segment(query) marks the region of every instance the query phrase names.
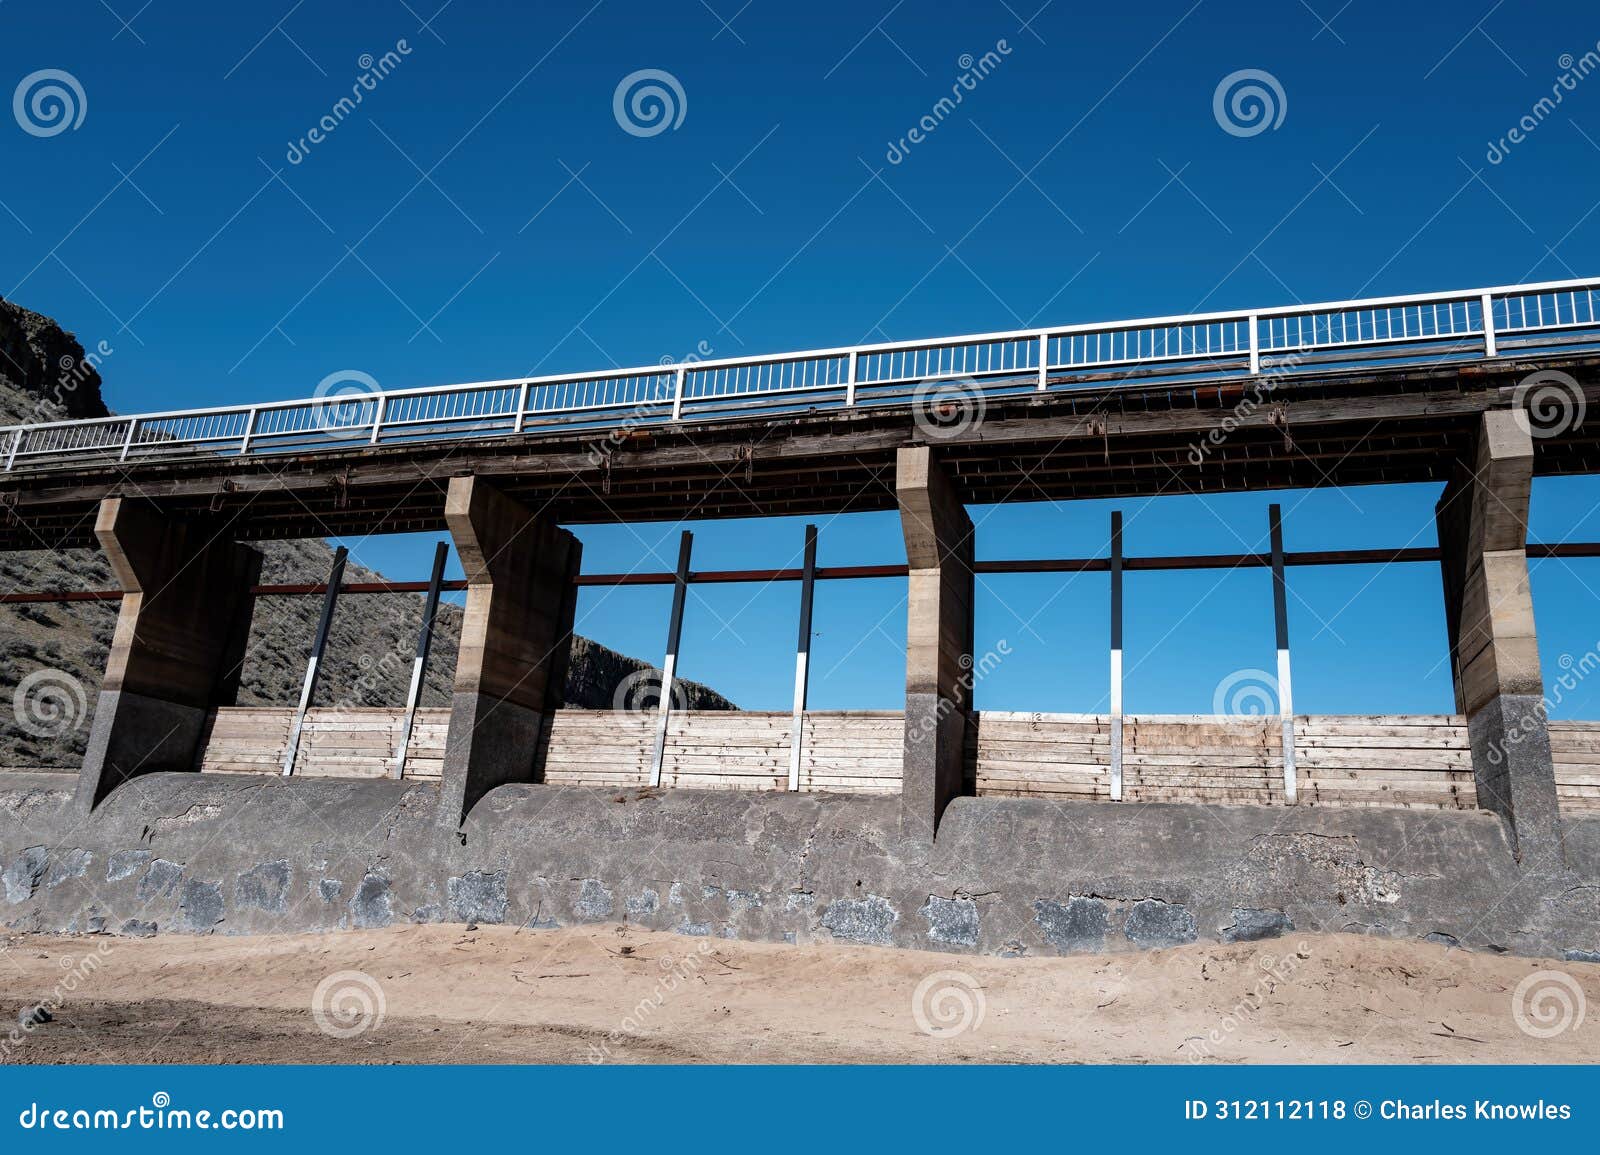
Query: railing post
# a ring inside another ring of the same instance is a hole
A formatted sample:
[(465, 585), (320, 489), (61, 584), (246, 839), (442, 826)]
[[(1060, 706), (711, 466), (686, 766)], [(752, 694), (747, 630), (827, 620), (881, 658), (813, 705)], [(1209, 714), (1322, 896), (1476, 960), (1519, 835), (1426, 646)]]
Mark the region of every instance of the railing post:
[(650, 786), (659, 786), (661, 781), (678, 652), (685, 604), (692, 544), (692, 532), (685, 530), (681, 535), (666, 651), (662, 667), (661, 692), (651, 768)]
[(1297, 802), (1297, 777), (1295, 761), (1294, 718), (1291, 683), (1291, 669), (1288, 633), (1281, 506), (1274, 503), (1269, 506), (1269, 519), (1277, 661), (1278, 692), (1285, 799), (1289, 805)]
[(520, 386), (517, 410), (513, 432), (522, 433), (525, 428), (527, 405), (530, 389), (529, 383), (525, 381)]
[(133, 445), (139, 421), (137, 417), (129, 419), (128, 430), (120, 453), (119, 460), (126, 461)]
[(809, 655), (818, 531), (815, 525), (806, 525), (800, 600), (799, 626), (794, 689), (788, 790), (799, 791), (802, 754), (803, 725), (808, 693)]
[(676, 367), (671, 420), (675, 422), (681, 419), (685, 382), (686, 367), (681, 364)]
[(376, 400), (372, 428), (369, 444), (379, 444), (382, 425), (386, 415), (388, 398), (386, 394), (380, 394)]
[(1123, 579), (1122, 515), (1120, 511), (1112, 511), (1111, 517), (1110, 638), (1110, 740), (1110, 794), (1112, 801), (1121, 801), (1123, 792)]
[(858, 352), (852, 348), (848, 356), (848, 366), (846, 388), (846, 398), (845, 403), (848, 408), (855, 405), (856, 397), (858, 366)]
[(434, 562), (427, 593), (405, 708), (402, 730), (397, 748), (393, 778), (402, 779), (409, 750), (409, 744), (431, 645), (435, 621), (440, 600), (444, 570), (449, 548), (448, 543), (442, 541), (437, 544)]
[(12, 442), (7, 454), (5, 470), (11, 472), (26, 430), (22, 427), (18, 427), (13, 437)]
[(1255, 314), (1250, 314), (1247, 321), (1249, 329), (1249, 372), (1252, 377), (1260, 374), (1259, 326), (1259, 317)]
[(256, 407), (251, 407), (248, 411), (247, 422), (240, 442), (239, 454), (243, 456), (249, 453), (251, 439), (254, 433), (259, 411)]
[(282, 774), (287, 777), (292, 774), (306, 714), (312, 699), (328, 637), (347, 558), (347, 549), (341, 545), (336, 550), (331, 568), (318, 627), (309, 658), (301, 692), (287, 742)]
[(1047, 333), (1040, 333), (1038, 340), (1038, 378), (1037, 389), (1042, 392), (1046, 390), (1048, 385), (1048, 356), (1049, 338)]
[(1485, 293), (1481, 298), (1481, 305), (1486, 357), (1497, 357), (1497, 344), (1493, 313), (1493, 295)]

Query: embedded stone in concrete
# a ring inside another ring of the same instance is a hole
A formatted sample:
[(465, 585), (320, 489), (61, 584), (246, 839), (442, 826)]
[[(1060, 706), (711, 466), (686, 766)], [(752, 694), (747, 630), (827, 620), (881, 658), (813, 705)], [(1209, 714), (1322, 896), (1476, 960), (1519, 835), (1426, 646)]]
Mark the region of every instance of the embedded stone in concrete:
[(1063, 953), (1096, 953), (1103, 950), (1109, 919), (1108, 905), (1104, 900), (1085, 896), (1072, 896), (1065, 904), (1051, 900), (1038, 900), (1034, 902), (1035, 921), (1045, 939)]
[(358, 929), (374, 929), (389, 926), (392, 920), (390, 881), (380, 876), (369, 873), (363, 877), (348, 905), (351, 924)]
[(189, 880), (184, 885), (179, 904), (179, 926), (185, 931), (199, 934), (208, 933), (224, 918), (224, 901), (220, 883), (195, 880)]
[(286, 859), (260, 864), (238, 875), (235, 884), (234, 900), (237, 906), (257, 909), (271, 913), (283, 913), (286, 908), (286, 902), (290, 879), (290, 867)]
[(71, 879), (85, 877), (92, 857), (89, 851), (80, 848), (71, 850), (53, 858), (44, 882), (45, 889), (52, 889)]
[(712, 932), (711, 924), (692, 922), (686, 920), (674, 928), (675, 933), (691, 936), (702, 937), (709, 937)]
[(973, 946), (977, 945), (979, 930), (979, 917), (977, 904), (968, 898), (962, 897), (947, 899), (931, 895), (918, 912), (929, 924), (928, 937), (934, 941), (950, 945)]
[(1424, 941), (1449, 948), (1460, 948), (1460, 940), (1455, 936), (1444, 932), (1434, 931), (1423, 936)]
[(1128, 940), (1143, 948), (1156, 949), (1197, 941), (1197, 925), (1193, 914), (1185, 906), (1156, 899), (1144, 899), (1135, 903), (1129, 913), (1123, 930)]
[(107, 883), (125, 880), (143, 868), (153, 857), (151, 850), (142, 849), (121, 850), (114, 852), (109, 858), (106, 879)]
[(823, 913), (821, 924), (836, 938), (872, 945), (890, 945), (892, 941), (892, 930), (899, 917), (898, 912), (886, 898), (869, 894), (865, 899), (843, 899), (830, 903)]
[(141, 938), (152, 937), (157, 934), (158, 928), (156, 922), (136, 919), (128, 919), (122, 924), (119, 933), (124, 936)]
[(735, 889), (727, 889), (713, 885), (705, 885), (702, 889), (702, 898), (709, 900), (722, 896), (729, 906), (730, 912), (735, 913), (760, 908), (764, 905), (762, 896), (757, 892)]
[(508, 904), (506, 870), (492, 872), (474, 871), (447, 880), (447, 900), (451, 921), (467, 923), (475, 922), (496, 924), (505, 922)]
[(43, 846), (33, 846), (21, 850), (0, 876), (0, 881), (3, 885), (6, 901), (10, 904), (22, 903), (31, 898), (45, 869), (48, 858), (47, 848)]
[(443, 909), (438, 903), (420, 905), (412, 914), (411, 921), (417, 924), (427, 924), (441, 922), (443, 918)]
[(1284, 911), (1249, 908), (1234, 908), (1231, 913), (1232, 924), (1222, 929), (1220, 940), (1224, 943), (1248, 942), (1275, 938), (1295, 929), (1294, 923)]
[(1570, 948), (1564, 951), (1563, 956), (1565, 961), (1576, 961), (1592, 963), (1600, 963), (1600, 951)]
[(658, 911), (660, 904), (658, 892), (653, 889), (647, 888), (637, 895), (626, 896), (625, 905), (627, 913), (630, 917), (641, 917), (653, 914)]
[(583, 879), (580, 884), (579, 896), (574, 905), (574, 911), (580, 917), (590, 919), (602, 919), (610, 917), (614, 908), (612, 892), (603, 885), (598, 879)]
[(136, 897), (141, 901), (147, 902), (153, 899), (170, 896), (175, 890), (183, 872), (182, 864), (162, 859), (153, 859), (136, 887)]
[(322, 901), (327, 904), (331, 904), (337, 901), (342, 894), (343, 884), (341, 880), (324, 878), (317, 882), (317, 891)]

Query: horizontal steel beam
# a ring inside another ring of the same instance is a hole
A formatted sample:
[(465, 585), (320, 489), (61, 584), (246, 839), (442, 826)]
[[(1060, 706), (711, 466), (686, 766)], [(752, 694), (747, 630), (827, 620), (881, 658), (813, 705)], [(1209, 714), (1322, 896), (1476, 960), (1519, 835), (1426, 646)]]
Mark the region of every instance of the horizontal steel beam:
[[(1440, 551), (1433, 547), (1412, 548), (1286, 552), (1283, 559), (1285, 566), (1392, 564), (1440, 561)], [(1164, 571), (1270, 567), (1271, 553), (1124, 557), (1125, 570)], [(1108, 572), (1112, 566), (1109, 557), (1088, 558), (992, 560), (974, 562), (974, 572), (992, 574)], [(805, 576), (802, 568), (690, 571), (687, 581), (697, 585), (799, 581)], [(16, 592), (0, 594), (0, 604), (76, 603), (120, 601), (124, 593), (117, 590)], [(579, 574), (573, 581), (579, 587), (653, 586), (675, 584), (674, 572)], [(814, 580), (841, 580), (904, 577), (909, 573), (905, 564), (817, 567)], [(1528, 543), (1528, 558), (1600, 558), (1600, 543)], [(343, 584), (340, 595), (424, 593), (431, 587), (427, 581), (387, 581)], [(325, 594), (326, 583), (256, 585), (250, 590), (253, 596), (300, 596)], [(467, 589), (466, 581), (442, 581), (442, 591), (457, 592)]]

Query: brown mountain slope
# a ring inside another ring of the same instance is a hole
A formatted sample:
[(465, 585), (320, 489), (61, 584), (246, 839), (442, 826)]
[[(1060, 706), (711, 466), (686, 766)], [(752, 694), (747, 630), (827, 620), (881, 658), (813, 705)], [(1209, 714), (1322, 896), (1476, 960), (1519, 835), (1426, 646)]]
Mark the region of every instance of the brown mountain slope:
[[(0, 766), (75, 766), (80, 759), (116, 616), (115, 602), (0, 605)], [(349, 595), (341, 599), (333, 623), (315, 704), (396, 705), (404, 703), (423, 606), (420, 595)], [(76, 339), (46, 318), (0, 301), (0, 425), (105, 415), (99, 376)], [(239, 700), (241, 705), (289, 705), (296, 701), (320, 610), (320, 597), (280, 596), (257, 599)], [(103, 555), (95, 550), (0, 552), (0, 591), (109, 589), (113, 583)], [(653, 664), (623, 655), (580, 636), (575, 641), (566, 687), (568, 706), (611, 709), (622, 682)], [(326, 580), (333, 550), (321, 540), (263, 543), (263, 584), (302, 583)], [(461, 608), (442, 604), (422, 696), (424, 705), (448, 705), (460, 628)], [(72, 712), (74, 721), (61, 737), (31, 733), (27, 711), (42, 704)], [(728, 699), (699, 683), (682, 683), (687, 705), (694, 709), (737, 709)], [(347, 567), (345, 582), (377, 581), (383, 576), (353, 563)], [(35, 692), (19, 699), (15, 689), (31, 677)]]

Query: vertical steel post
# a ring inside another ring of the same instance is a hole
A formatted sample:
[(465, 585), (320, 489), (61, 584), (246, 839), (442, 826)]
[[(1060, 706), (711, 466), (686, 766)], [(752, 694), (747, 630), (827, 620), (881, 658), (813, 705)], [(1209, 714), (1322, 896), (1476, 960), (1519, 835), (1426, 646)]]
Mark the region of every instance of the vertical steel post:
[(437, 544), (428, 591), (426, 597), (407, 697), (402, 729), (395, 755), (395, 765), (392, 776), (397, 779), (403, 778), (409, 745), (431, 645), (449, 547), (448, 543), (442, 541)]
[(322, 607), (321, 615), (304, 678), (300, 697), (293, 720), (282, 767), (282, 775), (292, 775), (306, 713), (313, 696), (347, 559), (347, 549), (341, 545), (335, 552)]
[(1249, 372), (1253, 377), (1260, 374), (1259, 321), (1257, 315), (1251, 314), (1246, 321), (1249, 327)]
[(1493, 298), (1491, 294), (1482, 294), (1481, 301), (1482, 320), (1485, 344), (1485, 357), (1497, 357), (1497, 345), (1493, 311)]
[(686, 530), (681, 534), (666, 650), (662, 668), (661, 693), (651, 769), (650, 786), (659, 786), (661, 781), (666, 741), (687, 587), (690, 574), (689, 569), (692, 547), (692, 533)]
[(812, 628), (812, 614), (818, 531), (816, 525), (806, 525), (805, 534), (795, 675), (788, 790), (799, 791), (804, 715), (807, 703), (809, 667), (809, 651)]
[(856, 399), (858, 368), (858, 350), (851, 349), (848, 358), (848, 362), (845, 403), (847, 407), (854, 406)]
[(1290, 805), (1296, 802), (1297, 794), (1290, 656), (1289, 650), (1281, 508), (1277, 503), (1269, 506), (1270, 535), (1278, 677), (1278, 690), (1285, 798)]
[(1041, 333), (1038, 340), (1038, 375), (1037, 390), (1046, 391), (1048, 384), (1048, 359), (1049, 339), (1048, 334)]
[(1123, 790), (1123, 566), (1122, 515), (1120, 511), (1112, 511), (1111, 516), (1110, 642), (1111, 772), (1111, 800), (1121, 801)]

